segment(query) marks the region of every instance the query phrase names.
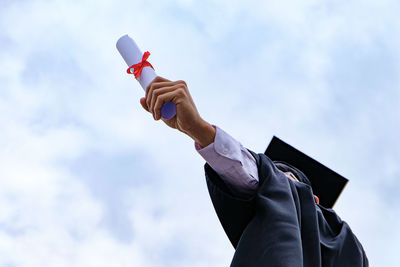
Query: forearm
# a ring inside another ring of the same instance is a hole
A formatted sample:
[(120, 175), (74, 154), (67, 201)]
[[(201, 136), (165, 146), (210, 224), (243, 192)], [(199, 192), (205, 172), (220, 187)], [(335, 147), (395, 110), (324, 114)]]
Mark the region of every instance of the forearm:
[(203, 148), (214, 142), (216, 134), (216, 129), (209, 123), (202, 119), (200, 119), (202, 120), (191, 129), (187, 132), (185, 133), (189, 136), (197, 143)]
[[(218, 135), (217, 130), (209, 123), (202, 119), (199, 114), (185, 82), (181, 81), (172, 82), (162, 77), (157, 77), (146, 89), (146, 96), (139, 101), (144, 109), (151, 113), (156, 121), (162, 119), (165, 124), (184, 133), (193, 139), (205, 151), (211, 151), (211, 153), (205, 153), (199, 152), (214, 170), (218, 172), (226, 183), (236, 191), (254, 192), (258, 184), (258, 176), (254, 158), (248, 152), (239, 142), (221, 130)], [(165, 120), (161, 118), (161, 107), (168, 102), (173, 102), (176, 106), (176, 116), (168, 120)], [(210, 145), (213, 148), (207, 150)], [(206, 154), (212, 157), (205, 156)]]

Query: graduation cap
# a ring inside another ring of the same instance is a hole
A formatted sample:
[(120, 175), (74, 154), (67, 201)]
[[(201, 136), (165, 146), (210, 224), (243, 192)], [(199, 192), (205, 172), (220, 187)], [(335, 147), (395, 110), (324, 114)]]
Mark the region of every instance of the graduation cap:
[(349, 180), (328, 168), (322, 164), (293, 147), (283, 141), (275, 136), (274, 136), (271, 141), (264, 154), (274, 161), (281, 161), (293, 166), (305, 174), (311, 183), (313, 193), (319, 197), (320, 203), (323, 206), (327, 208), (332, 208), (348, 181)]

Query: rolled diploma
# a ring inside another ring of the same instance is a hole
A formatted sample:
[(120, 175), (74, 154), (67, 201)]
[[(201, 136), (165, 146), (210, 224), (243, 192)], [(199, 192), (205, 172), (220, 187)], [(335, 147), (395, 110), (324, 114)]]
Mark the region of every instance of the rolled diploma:
[[(137, 45), (132, 38), (131, 39), (128, 35), (124, 35), (117, 41), (116, 46), (119, 52), (128, 66), (129, 67), (142, 61), (143, 54)], [(144, 91), (146, 91), (147, 86), (157, 77), (157, 75), (152, 67), (144, 67), (141, 74), (137, 79)], [(170, 102), (164, 104), (161, 110), (162, 117), (167, 120), (173, 118), (176, 114), (176, 107), (174, 103)]]

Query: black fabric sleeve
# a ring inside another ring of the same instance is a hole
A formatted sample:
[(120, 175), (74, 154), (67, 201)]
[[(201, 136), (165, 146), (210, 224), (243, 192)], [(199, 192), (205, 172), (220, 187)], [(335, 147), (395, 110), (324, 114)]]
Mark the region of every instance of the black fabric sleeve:
[(235, 249), (245, 228), (253, 217), (255, 212), (254, 207), (254, 197), (250, 198), (242, 198), (238, 197), (232, 193), (217, 173), (207, 164), (205, 164), (205, 171), (208, 189), (213, 205), (224, 230)]

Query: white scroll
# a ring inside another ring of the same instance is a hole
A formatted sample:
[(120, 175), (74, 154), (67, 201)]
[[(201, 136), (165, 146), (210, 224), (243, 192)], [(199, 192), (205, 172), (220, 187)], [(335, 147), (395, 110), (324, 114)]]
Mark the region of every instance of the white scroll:
[[(130, 67), (141, 62), (143, 58), (143, 54), (137, 45), (134, 40), (127, 35), (124, 35), (117, 41), (116, 46), (119, 52), (128, 66)], [(153, 68), (149, 66), (147, 66), (142, 69), (140, 76), (136, 78), (140, 84), (145, 92), (147, 87), (157, 76), (157, 75)], [(162, 117), (167, 120), (173, 118), (176, 114), (176, 107), (174, 103), (170, 102), (164, 104), (161, 110)], [(130, 68), (132, 75), (133, 73), (133, 68)]]

